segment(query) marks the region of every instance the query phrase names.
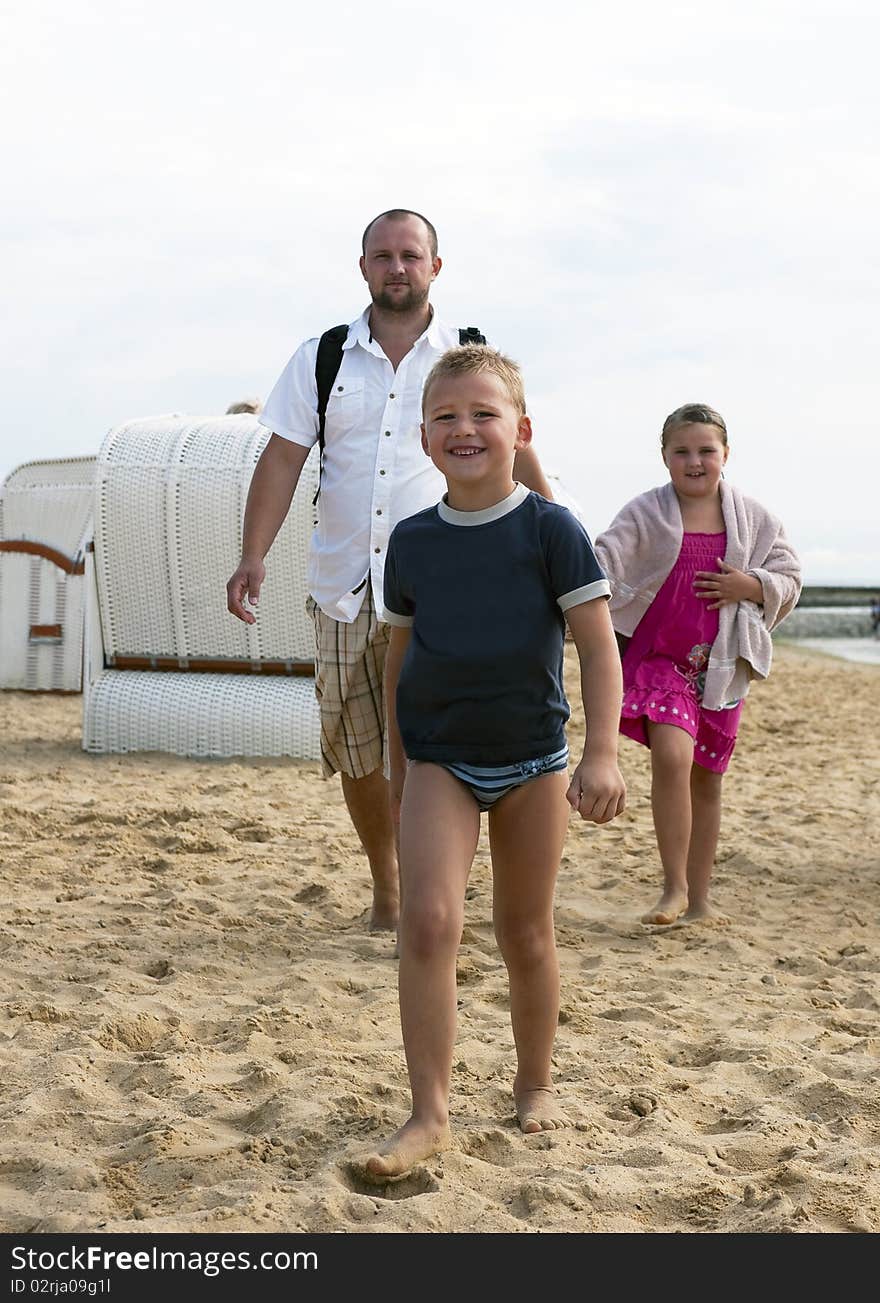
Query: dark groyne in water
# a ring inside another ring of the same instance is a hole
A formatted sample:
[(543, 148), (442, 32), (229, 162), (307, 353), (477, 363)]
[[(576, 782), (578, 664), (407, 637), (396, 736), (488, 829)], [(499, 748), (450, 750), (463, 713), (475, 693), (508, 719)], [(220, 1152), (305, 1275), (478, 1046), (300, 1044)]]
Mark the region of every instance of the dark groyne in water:
[(868, 637), (873, 633), (872, 604), (880, 601), (880, 587), (832, 586), (811, 586), (804, 586), (798, 605), (782, 624), (778, 635), (783, 638)]
[(798, 609), (821, 607), (862, 607), (870, 608), (872, 602), (880, 599), (880, 582), (876, 587), (858, 586), (824, 586), (804, 585), (798, 605)]

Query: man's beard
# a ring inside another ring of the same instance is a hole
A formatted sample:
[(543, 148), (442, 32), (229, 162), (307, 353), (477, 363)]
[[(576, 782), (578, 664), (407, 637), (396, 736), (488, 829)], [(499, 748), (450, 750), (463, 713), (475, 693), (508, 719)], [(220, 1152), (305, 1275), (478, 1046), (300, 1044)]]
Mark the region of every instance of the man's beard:
[(387, 288), (372, 296), (373, 304), (388, 312), (402, 314), (409, 314), (421, 308), (427, 303), (429, 295), (428, 287), (421, 292), (408, 285), (408, 293), (404, 295), (391, 295)]

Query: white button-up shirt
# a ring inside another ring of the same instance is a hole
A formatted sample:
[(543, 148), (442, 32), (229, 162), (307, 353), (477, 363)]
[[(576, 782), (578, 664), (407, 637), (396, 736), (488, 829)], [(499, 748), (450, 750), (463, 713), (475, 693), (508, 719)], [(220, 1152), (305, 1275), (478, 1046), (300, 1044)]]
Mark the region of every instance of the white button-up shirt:
[[(308, 567), (308, 587), (318, 606), (329, 616), (344, 623), (352, 622), (362, 606), (369, 578), (377, 611), (382, 612), (383, 576), (389, 536), (396, 522), (438, 502), (446, 488), (445, 480), (422, 449), (420, 433), (422, 387), (428, 371), (445, 350), (459, 344), (459, 331), (440, 323), (435, 316), (394, 372), (391, 362), (369, 333), (369, 307), (349, 328), (339, 371), (332, 387), (326, 413), (324, 466), (318, 503), (319, 521), (312, 538)], [(312, 447), (318, 439), (317, 394), (315, 371), (318, 337), (305, 341), (289, 361), (267, 401), (258, 421), (275, 433), (304, 447)]]

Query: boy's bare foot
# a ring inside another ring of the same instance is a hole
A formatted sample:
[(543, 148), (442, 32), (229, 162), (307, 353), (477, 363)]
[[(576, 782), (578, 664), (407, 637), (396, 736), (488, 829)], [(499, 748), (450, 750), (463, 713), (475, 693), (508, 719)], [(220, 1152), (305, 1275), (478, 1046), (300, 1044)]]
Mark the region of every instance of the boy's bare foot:
[(410, 1119), (402, 1128), (393, 1135), (374, 1153), (368, 1156), (358, 1165), (366, 1179), (379, 1184), (405, 1175), (419, 1162), (452, 1146), (452, 1137), (448, 1125), (439, 1126)]
[(671, 890), (664, 892), (657, 904), (652, 910), (642, 916), (641, 921), (646, 924), (659, 925), (669, 925), (675, 922), (688, 907), (687, 891)]
[(399, 896), (397, 892), (385, 892), (374, 886), (373, 893), (373, 901), (369, 926), (371, 930), (396, 930), (399, 916)]
[(514, 1095), (517, 1115), (521, 1129), (524, 1134), (534, 1134), (544, 1130), (552, 1130), (572, 1125), (569, 1118), (555, 1096), (554, 1087), (539, 1087), (534, 1089), (518, 1091), (514, 1087)]

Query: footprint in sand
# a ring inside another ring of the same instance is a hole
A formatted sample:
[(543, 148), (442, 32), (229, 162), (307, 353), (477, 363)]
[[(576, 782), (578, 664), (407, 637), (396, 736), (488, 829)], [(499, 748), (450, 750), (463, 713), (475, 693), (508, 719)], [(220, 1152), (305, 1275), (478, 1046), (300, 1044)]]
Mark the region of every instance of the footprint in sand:
[(440, 1190), (439, 1181), (424, 1166), (417, 1166), (402, 1176), (379, 1183), (368, 1176), (362, 1163), (357, 1160), (352, 1160), (340, 1167), (339, 1174), (343, 1184), (354, 1193), (389, 1200), (399, 1200), (411, 1198), (422, 1194), (435, 1193)]
[(458, 1138), (458, 1147), (468, 1158), (474, 1158), (498, 1167), (513, 1167), (519, 1160), (521, 1155), (510, 1136), (499, 1128), (495, 1127), (480, 1131), (468, 1132)]

